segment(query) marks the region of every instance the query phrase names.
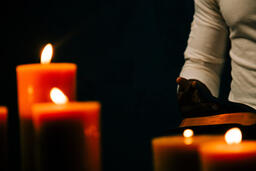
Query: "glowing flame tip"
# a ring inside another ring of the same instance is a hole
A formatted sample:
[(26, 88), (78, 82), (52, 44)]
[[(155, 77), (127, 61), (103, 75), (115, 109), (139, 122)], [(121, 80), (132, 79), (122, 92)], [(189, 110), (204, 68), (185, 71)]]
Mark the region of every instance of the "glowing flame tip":
[(50, 63), (52, 58), (53, 52), (53, 47), (51, 43), (48, 43), (44, 48), (41, 54), (41, 64), (46, 64)]
[(227, 144), (239, 144), (242, 140), (242, 133), (240, 129), (238, 128), (232, 128), (228, 130), (225, 135), (225, 140)]
[(194, 134), (193, 130), (191, 129), (186, 129), (185, 131), (184, 129), (183, 135), (185, 138), (189, 138), (193, 136)]
[(68, 97), (59, 89), (55, 87), (51, 89), (50, 93), (50, 97), (52, 101), (56, 104), (64, 104), (68, 102)]

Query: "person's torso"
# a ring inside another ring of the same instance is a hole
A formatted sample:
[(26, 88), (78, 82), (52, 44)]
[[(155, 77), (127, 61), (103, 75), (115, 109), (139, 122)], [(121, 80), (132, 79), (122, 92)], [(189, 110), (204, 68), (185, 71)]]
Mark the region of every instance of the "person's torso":
[(219, 4), (220, 11), (229, 29), (230, 33), (231, 47), (230, 54), (232, 61), (232, 79), (230, 97), (229, 95), (230, 100), (244, 103), (256, 108), (256, 0), (217, 0)]

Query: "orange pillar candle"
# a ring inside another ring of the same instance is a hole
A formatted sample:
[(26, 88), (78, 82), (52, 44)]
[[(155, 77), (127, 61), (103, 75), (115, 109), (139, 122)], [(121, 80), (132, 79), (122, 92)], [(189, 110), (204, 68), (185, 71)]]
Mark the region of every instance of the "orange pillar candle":
[(7, 107), (1, 106), (0, 107), (0, 170), (3, 171), (7, 170), (7, 139), (7, 117), (8, 111)]
[(153, 149), (154, 171), (188, 171), (186, 170), (194, 171), (198, 171), (200, 168), (198, 149), (199, 145), (204, 142), (219, 138), (219, 136), (203, 136), (205, 135), (197, 136), (193, 136), (192, 131), (193, 130), (185, 130), (184, 132), (184, 136), (168, 136), (156, 138), (152, 140)]
[(52, 87), (57, 86), (61, 88), (69, 98), (71, 100), (75, 100), (76, 96), (76, 72), (77, 68), (75, 64), (69, 63), (50, 63), (52, 55), (52, 48), (48, 44), (44, 50), (43, 50), (41, 58), (41, 64), (30, 64), (17, 66), (16, 70), (17, 72), (18, 105), (19, 109), (21, 139), (22, 161), (22, 167), (24, 171), (34, 171), (34, 133), (34, 129), (32, 123), (32, 114), (31, 107), (34, 103), (45, 102), (50, 102), (49, 92)]
[(242, 137), (241, 135), (241, 131), (237, 128), (233, 128), (227, 132), (225, 138), (226, 142), (224, 141), (212, 142), (203, 144), (199, 149), (202, 166), (202, 171), (255, 171), (256, 169), (256, 141), (245, 141), (241, 142)]
[[(64, 100), (64, 103), (59, 104), (49, 103), (43, 103), (35, 104), (32, 109), (33, 113), (33, 122), (36, 128), (37, 152), (37, 161), (38, 165), (37, 170), (42, 171), (68, 170), (77, 171), (101, 171), (100, 144), (100, 126), (99, 122), (100, 118), (100, 102), (68, 102)], [(59, 101), (62, 95), (58, 91), (58, 89), (53, 89), (52, 94), (54, 94), (54, 90), (56, 94), (51, 96), (55, 99), (58, 94)], [(56, 103), (58, 101), (52, 100)]]

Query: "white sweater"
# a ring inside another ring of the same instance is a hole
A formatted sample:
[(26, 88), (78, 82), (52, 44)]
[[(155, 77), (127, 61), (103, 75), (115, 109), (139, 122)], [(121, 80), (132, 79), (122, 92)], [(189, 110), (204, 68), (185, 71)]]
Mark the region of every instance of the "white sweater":
[(204, 83), (209, 88), (213, 95), (217, 97), (219, 92), (220, 77), (223, 66), (228, 38), (231, 42), (231, 48), (229, 52), (231, 57), (231, 76), (232, 74), (231, 90), (229, 94), (229, 100), (232, 101), (246, 104), (256, 109), (256, 0), (195, 0), (195, 12), (187, 47), (185, 51), (185, 63), (180, 74), (180, 76), (190, 79), (197, 79)]

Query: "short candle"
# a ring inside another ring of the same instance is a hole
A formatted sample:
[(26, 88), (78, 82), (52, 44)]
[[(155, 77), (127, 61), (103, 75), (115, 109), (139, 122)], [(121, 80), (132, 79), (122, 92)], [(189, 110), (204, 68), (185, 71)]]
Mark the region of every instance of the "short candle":
[(183, 136), (168, 136), (156, 138), (154, 138), (152, 142), (153, 148), (154, 167), (154, 171), (168, 171), (172, 170), (185, 171), (189, 170), (192, 171), (198, 171), (200, 168), (199, 159), (198, 148), (201, 143), (220, 138), (219, 136), (209, 136), (205, 135), (197, 136), (193, 136), (193, 131), (191, 130), (185, 130), (183, 134)]
[(240, 129), (236, 128), (233, 128), (226, 133), (225, 137), (225, 141), (217, 141), (206, 143), (200, 146), (199, 151), (200, 151), (200, 155), (202, 166), (202, 171), (256, 171), (256, 141), (242, 141), (241, 143), (242, 138)]
[(69, 170), (76, 171), (80, 171), (84, 170), (89, 171), (101, 171), (100, 142), (100, 102), (69, 102), (65, 95), (62, 95), (58, 89), (54, 88), (55, 92), (51, 97), (55, 98), (54, 103), (40, 103), (33, 105), (32, 112), (33, 110), (33, 122), (36, 130), (37, 154), (37, 164), (38, 162), (37, 170), (42, 171)]
[(7, 107), (3, 106), (0, 106), (0, 170), (4, 170), (3, 171), (7, 170), (7, 139), (7, 119), (8, 111)]

